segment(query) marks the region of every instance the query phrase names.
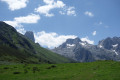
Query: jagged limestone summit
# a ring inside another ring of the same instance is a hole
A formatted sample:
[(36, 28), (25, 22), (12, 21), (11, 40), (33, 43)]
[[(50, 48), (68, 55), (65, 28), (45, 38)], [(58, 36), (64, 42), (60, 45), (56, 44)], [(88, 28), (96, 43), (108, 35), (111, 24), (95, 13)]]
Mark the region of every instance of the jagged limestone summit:
[(24, 35), (28, 38), (34, 42), (35, 42), (34, 33), (31, 31), (26, 31), (26, 33)]
[(83, 41), (82, 42), (79, 38), (71, 39), (67, 39), (66, 42), (65, 42), (58, 47), (52, 50), (52, 51), (64, 56), (67, 57), (71, 58), (77, 61), (84, 62), (90, 62), (98, 60), (109, 60), (120, 61), (120, 38), (118, 37), (114, 37), (112, 38), (107, 38), (103, 40), (100, 41), (98, 45), (96, 45), (88, 44), (87, 42)]

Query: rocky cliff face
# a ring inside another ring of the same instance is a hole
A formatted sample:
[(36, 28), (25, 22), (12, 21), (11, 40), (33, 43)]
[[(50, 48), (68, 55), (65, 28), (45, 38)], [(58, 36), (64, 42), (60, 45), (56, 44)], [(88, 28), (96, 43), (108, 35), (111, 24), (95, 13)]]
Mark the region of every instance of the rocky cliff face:
[(34, 35), (32, 31), (27, 31), (25, 34), (25, 36), (34, 42), (35, 42)]
[(86, 42), (81, 41), (79, 38), (65, 40), (67, 41), (63, 43), (63, 44), (56, 48), (52, 50), (52, 51), (62, 55), (73, 59), (77, 61), (84, 62), (91, 62), (97, 60), (114, 60), (119, 61), (120, 59), (120, 51), (119, 53), (120, 48), (119, 46), (120, 40), (119, 40), (120, 38), (116, 37), (117, 38), (113, 37), (115, 38), (108, 38), (104, 40), (100, 41), (98, 45), (93, 45), (89, 44)]
[(99, 47), (109, 50), (113, 51), (116, 55), (120, 56), (120, 37), (116, 37), (110, 38), (110, 37), (103, 40), (100, 41), (98, 45)]

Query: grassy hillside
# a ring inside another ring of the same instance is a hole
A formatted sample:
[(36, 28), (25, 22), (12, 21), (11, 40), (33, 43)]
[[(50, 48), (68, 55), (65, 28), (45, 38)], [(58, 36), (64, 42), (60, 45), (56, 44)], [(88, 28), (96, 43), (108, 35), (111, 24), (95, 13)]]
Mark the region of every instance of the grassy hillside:
[(9, 61), (9, 63), (43, 63), (39, 61), (39, 57), (31, 53), (26, 50), (22, 50), (11, 48), (10, 46), (4, 45), (0, 45), (0, 64), (6, 64), (3, 62), (7, 62), (6, 65)]
[(58, 64), (33, 64), (17, 65), (0, 65), (0, 80), (120, 80), (120, 62), (106, 61), (95, 61), (97, 62), (85, 63), (74, 63)]
[(3, 22), (0, 22), (0, 64), (9, 63), (7, 62), (16, 63), (65, 63), (73, 61), (69, 59), (59, 55), (48, 50), (39, 46), (39, 45), (33, 42), (27, 38), (23, 35), (19, 33), (11, 26)]

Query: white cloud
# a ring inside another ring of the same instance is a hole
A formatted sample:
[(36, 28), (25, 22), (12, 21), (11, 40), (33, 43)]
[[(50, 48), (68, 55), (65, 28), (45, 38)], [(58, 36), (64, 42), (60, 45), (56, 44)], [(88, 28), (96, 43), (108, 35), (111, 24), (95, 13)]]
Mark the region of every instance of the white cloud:
[(50, 10), (57, 8), (62, 8), (66, 5), (61, 1), (57, 0), (58, 1), (50, 0), (43, 0), (44, 3), (46, 3), (46, 5), (40, 6), (37, 8), (35, 8), (35, 12), (37, 12), (41, 14), (43, 14), (48, 17), (54, 16), (54, 14), (49, 12), (51, 11)]
[(66, 13), (62, 11), (59, 11), (59, 12), (61, 15), (65, 15)]
[(18, 27), (16, 28), (19, 33), (24, 34), (25, 34), (26, 30), (25, 31), (24, 27)]
[(6, 23), (14, 27), (20, 27), (22, 26), (15, 21), (3, 21)]
[(23, 8), (25, 8), (26, 7), (29, 0), (0, 0), (4, 2), (5, 2), (9, 5), (9, 9), (13, 11), (16, 10)]
[(43, 15), (50, 17), (55, 15), (51, 13), (48, 12), (54, 7), (50, 5), (46, 5), (44, 6), (40, 6), (34, 10), (36, 11), (34, 12), (39, 12), (41, 14), (45, 14)]
[(14, 27), (22, 27), (21, 23), (26, 23), (24, 24), (33, 23), (37, 23), (40, 18), (40, 16), (35, 14), (30, 14), (30, 15), (19, 17), (15, 17), (13, 21), (3, 21)]
[(47, 33), (44, 31), (36, 33), (35, 32), (35, 37), (36, 43), (37, 41), (40, 45), (44, 46), (48, 46), (46, 47), (51, 48), (57, 47), (62, 44), (62, 43), (66, 41), (66, 39), (71, 38), (73, 39), (77, 37), (78, 36), (72, 35), (59, 35), (56, 33), (55, 32)]
[(47, 4), (51, 4), (55, 1), (53, 0), (43, 0), (43, 2), (45, 2)]
[(16, 29), (19, 33), (24, 34), (26, 31), (23, 26), (15, 21), (3, 21), (6, 23), (14, 27), (15, 29), (16, 27)]
[(40, 18), (40, 16), (35, 14), (30, 14), (30, 15), (18, 17), (15, 17), (13, 21), (3, 21), (10, 25), (16, 28), (18, 32), (23, 33), (21, 34), (25, 33), (25, 31), (22, 25), (22, 23), (26, 24), (30, 24), (37, 23)]
[(70, 15), (76, 16), (75, 8), (73, 7), (67, 7), (66, 4), (65, 5), (62, 1), (58, 0), (44, 0), (42, 1), (46, 4), (42, 6), (40, 6), (37, 8), (35, 8), (35, 12), (37, 12), (44, 15), (48, 17), (50, 17), (54, 16), (54, 14), (49, 12), (52, 10), (55, 9), (61, 9), (64, 11), (59, 11), (60, 14), (65, 15), (65, 14)]
[(14, 18), (14, 22), (15, 21), (18, 23), (37, 23), (40, 18), (40, 16), (35, 14), (30, 14), (30, 15), (19, 17)]
[(67, 7), (67, 6), (62, 10), (64, 11), (60, 11), (58, 12), (62, 15), (75, 16), (76, 16), (75, 7)]
[(81, 38), (82, 41), (85, 41), (89, 43), (90, 44), (94, 44), (94, 41), (89, 39), (88, 37)]
[(91, 34), (94, 36), (98, 33), (95, 31)]
[(84, 14), (90, 17), (94, 17), (94, 14), (92, 12), (86, 11)]
[(67, 10), (67, 15), (72, 15), (76, 16), (76, 13), (74, 9), (76, 8), (73, 7), (69, 7)]

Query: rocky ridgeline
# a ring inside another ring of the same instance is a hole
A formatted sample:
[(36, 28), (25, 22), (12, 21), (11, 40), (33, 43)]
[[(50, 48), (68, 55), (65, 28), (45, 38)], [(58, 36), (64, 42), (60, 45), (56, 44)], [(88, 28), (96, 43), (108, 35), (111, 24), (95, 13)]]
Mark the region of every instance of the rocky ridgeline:
[(67, 39), (66, 42), (63, 43), (63, 44), (56, 48), (52, 50), (52, 51), (64, 56), (67, 57), (71, 58), (77, 61), (84, 62), (90, 62), (98, 60), (111, 60), (120, 61), (120, 38), (118, 37), (115, 37), (111, 38), (107, 38), (98, 42), (100, 43), (97, 45), (88, 44), (87, 42), (82, 41), (78, 38), (72, 39)]
[(34, 42), (35, 42), (34, 33), (31, 31), (27, 31), (25, 34), (25, 36)]

